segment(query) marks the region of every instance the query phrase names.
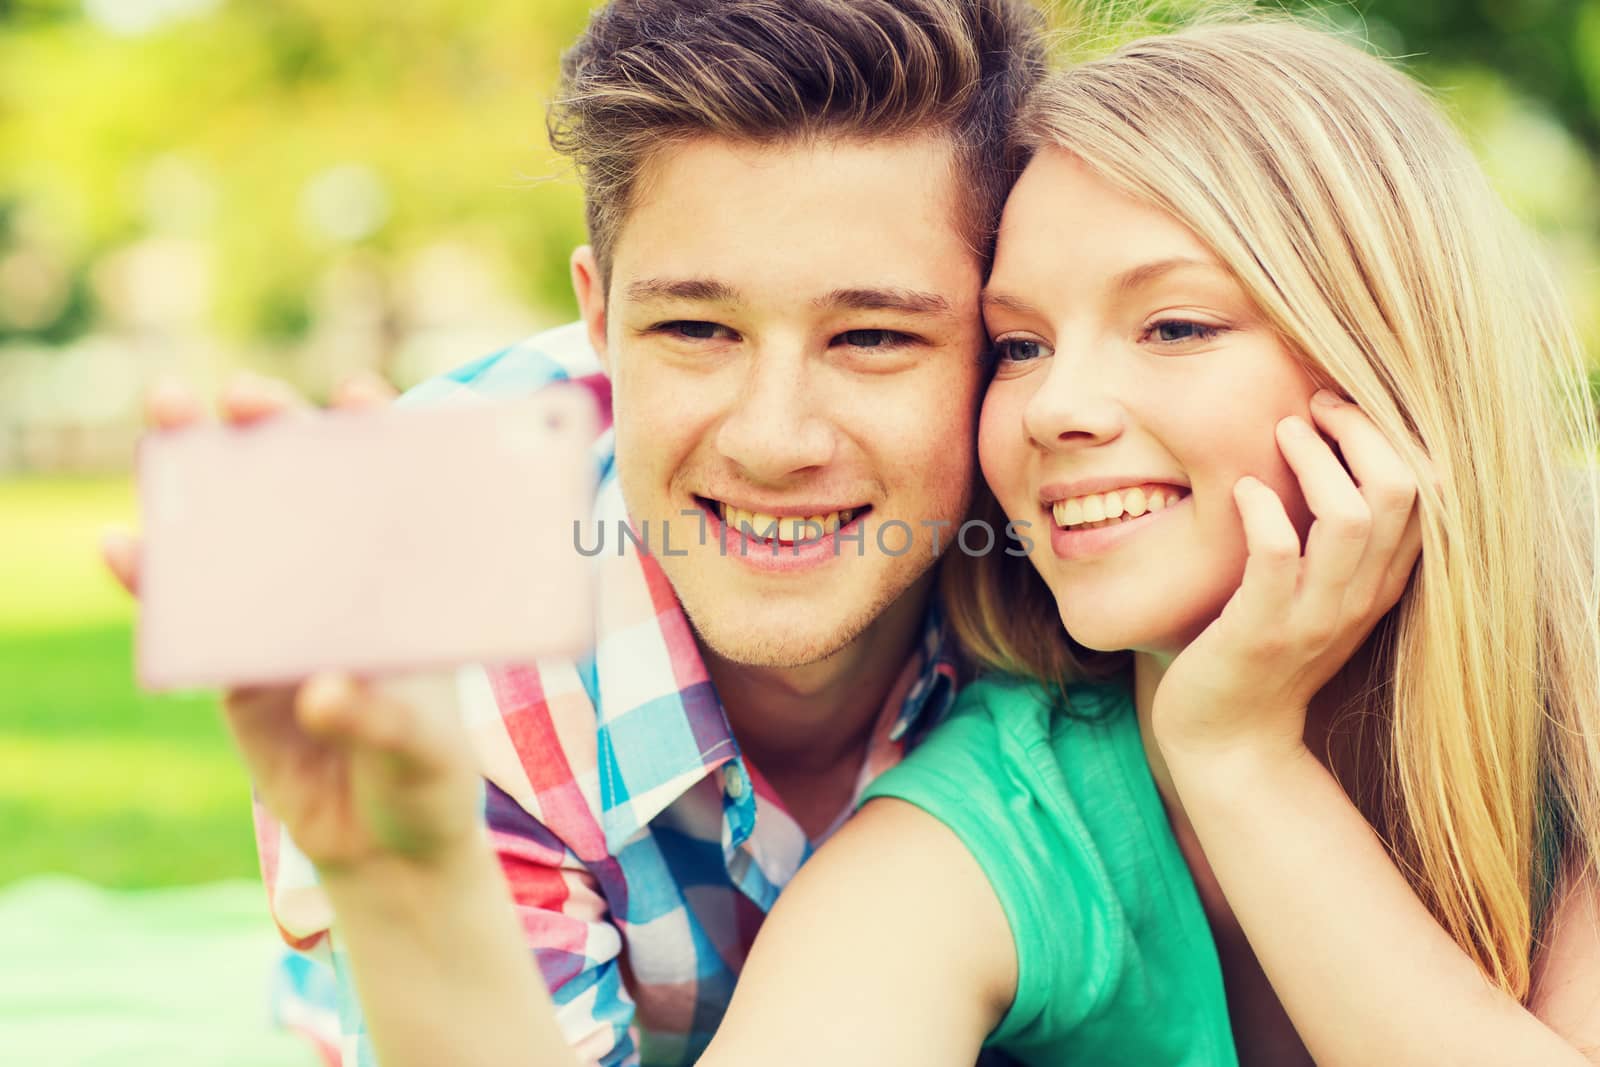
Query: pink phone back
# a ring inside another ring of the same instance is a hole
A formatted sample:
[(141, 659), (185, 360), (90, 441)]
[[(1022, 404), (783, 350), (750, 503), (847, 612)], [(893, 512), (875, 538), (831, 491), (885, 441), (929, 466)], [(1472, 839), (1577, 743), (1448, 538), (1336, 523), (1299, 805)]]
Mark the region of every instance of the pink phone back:
[(588, 522), (593, 502), (595, 413), (588, 391), (556, 387), (526, 399), (288, 417), (241, 430), (213, 426), (148, 435), (141, 443), (138, 466), (145, 541), (141, 563), (138, 675), (148, 688), (204, 687), (293, 682), (325, 668), (377, 676), (581, 652), (593, 640), (590, 562), (575, 549), (574, 522)]

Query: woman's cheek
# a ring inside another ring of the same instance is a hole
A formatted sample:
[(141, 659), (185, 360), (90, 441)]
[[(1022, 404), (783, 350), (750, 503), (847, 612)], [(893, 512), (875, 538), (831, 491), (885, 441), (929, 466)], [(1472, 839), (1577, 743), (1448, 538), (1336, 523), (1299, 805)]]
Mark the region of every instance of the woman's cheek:
[(978, 429), (978, 451), (981, 474), (1003, 506), (1016, 493), (1016, 483), (1026, 477), (1023, 462), (1026, 451), (1026, 433), (1023, 423), (1022, 399), (1008, 383), (997, 383), (990, 386), (981, 408)]

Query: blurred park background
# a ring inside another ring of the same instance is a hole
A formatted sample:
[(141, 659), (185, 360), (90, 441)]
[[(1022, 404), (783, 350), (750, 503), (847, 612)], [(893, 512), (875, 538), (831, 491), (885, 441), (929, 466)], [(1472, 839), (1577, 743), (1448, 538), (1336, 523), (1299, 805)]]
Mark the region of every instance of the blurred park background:
[[(355, 370), (375, 370), (403, 387), (571, 316), (565, 257), (583, 235), (577, 186), (545, 145), (543, 119), (560, 52), (586, 21), (588, 0), (0, 0), (0, 909), (62, 876), (118, 893), (254, 878), (247, 786), (207, 697), (146, 697), (131, 685), (131, 607), (96, 564), (101, 527), (137, 518), (129, 468), (140, 425), (140, 395), (153, 382), (175, 376), (207, 391), (241, 368), (288, 378), (318, 398)], [(1512, 206), (1545, 238), (1594, 353), (1600, 341), (1600, 0), (1358, 0), (1324, 9), (1439, 90)], [(0, 937), (0, 988), (16, 971), (17, 933)], [(254, 885), (228, 907), (249, 911), (270, 939)], [(21, 1019), (0, 1009), (0, 1031)], [(87, 921), (69, 907), (58, 921)]]

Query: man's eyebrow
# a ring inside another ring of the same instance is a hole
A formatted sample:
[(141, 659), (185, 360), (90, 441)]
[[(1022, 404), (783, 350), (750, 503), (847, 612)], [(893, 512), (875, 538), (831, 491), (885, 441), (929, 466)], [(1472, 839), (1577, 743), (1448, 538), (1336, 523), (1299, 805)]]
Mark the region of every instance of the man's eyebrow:
[[(900, 311), (905, 313), (944, 316), (952, 314), (950, 302), (941, 294), (894, 287), (854, 287), (835, 290), (812, 301), (817, 309), (876, 310)], [(654, 278), (636, 281), (627, 286), (628, 298), (638, 302), (669, 299), (714, 303), (737, 303), (741, 299), (738, 291), (726, 283), (712, 279), (695, 278), (683, 279)]]
[(913, 314), (947, 316), (952, 313), (950, 302), (940, 294), (893, 287), (883, 288), (857, 287), (836, 290), (815, 300), (814, 305), (820, 309), (873, 310), (898, 311)]
[(732, 286), (716, 280), (701, 278), (675, 279), (655, 278), (631, 282), (627, 288), (629, 299), (639, 302), (669, 299), (714, 303), (737, 303), (740, 295)]

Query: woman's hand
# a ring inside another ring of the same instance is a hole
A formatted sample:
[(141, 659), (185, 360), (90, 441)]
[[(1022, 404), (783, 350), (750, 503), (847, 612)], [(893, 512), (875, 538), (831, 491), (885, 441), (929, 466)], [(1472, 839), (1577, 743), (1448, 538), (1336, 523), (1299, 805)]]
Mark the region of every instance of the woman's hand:
[[(1577, 1035), (1593, 1032), (1593, 999), (1544, 1004), (1547, 1019), (1561, 1018), (1562, 1034), (1484, 979), (1484, 973), (1439, 924), (1343, 786), (1303, 740), (1308, 705), (1401, 597), (1421, 551), (1416, 478), (1356, 406), (1320, 399), (1311, 406), (1316, 424), (1344, 456), (1348, 474), (1329, 445), (1297, 418), (1279, 423), (1278, 440), (1314, 518), (1302, 555), (1295, 530), (1274, 492), (1248, 478), (1235, 488), (1250, 553), (1241, 586), (1212, 625), (1173, 661), (1154, 695), (1154, 730), (1173, 787), (1211, 875), (1311, 1057), (1321, 1064), (1584, 1064)], [(1593, 989), (1584, 939), (1567, 939), (1570, 988)]]
[[(1193, 751), (1211, 754), (1239, 749), (1293, 752), (1303, 745), (1306, 711), (1312, 698), (1348, 660), (1405, 590), (1421, 549), (1416, 478), (1358, 407), (1322, 390), (1312, 400), (1311, 411), (1321, 435), (1300, 417), (1285, 418), (1277, 426), (1278, 445), (1298, 480), (1313, 520), (1302, 555), (1300, 538), (1276, 492), (1255, 478), (1241, 478), (1234, 490), (1245, 531), (1248, 559), (1240, 586), (1217, 619), (1171, 663), (1158, 688), (1153, 704), (1153, 730), (1167, 756)], [(1322, 434), (1338, 445), (1344, 465)]]
[[(470, 746), (459, 721), (453, 686), (444, 678), (419, 678), (373, 683), (326, 674), (298, 686), (249, 687), (226, 691), (222, 701), (226, 718), (247, 765), (259, 798), (283, 823), (299, 847), (326, 878), (372, 871), (381, 877), (397, 859), (419, 863), (448, 859), (477, 832), (480, 784)], [(223, 421), (236, 426), (295, 416), (309, 410), (307, 403), (284, 383), (242, 375), (226, 388), (219, 400)], [(206, 416), (198, 398), (182, 387), (166, 386), (147, 398), (147, 419), (155, 433), (199, 424)], [(105, 539), (102, 550), (107, 567), (131, 594), (138, 595), (140, 545), (134, 537), (117, 534)], [(334, 397), (335, 408), (360, 409), (386, 405), (394, 391), (377, 379), (359, 379), (344, 386)]]

